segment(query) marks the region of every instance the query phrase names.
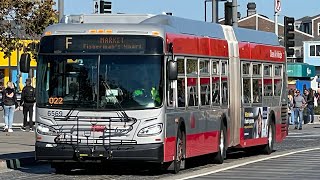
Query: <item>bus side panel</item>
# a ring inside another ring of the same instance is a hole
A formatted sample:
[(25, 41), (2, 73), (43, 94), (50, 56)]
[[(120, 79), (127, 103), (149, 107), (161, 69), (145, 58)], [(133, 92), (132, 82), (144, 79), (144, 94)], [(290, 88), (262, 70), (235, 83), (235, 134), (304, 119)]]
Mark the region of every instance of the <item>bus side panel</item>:
[(189, 111), (181, 110), (174, 111), (167, 113), (166, 128), (166, 135), (164, 149), (164, 162), (172, 161), (174, 157), (175, 151), (175, 143), (178, 125), (174, 119), (183, 119), (185, 125), (186, 131), (186, 157), (192, 157), (206, 154), (213, 153), (218, 151), (218, 146), (220, 127), (222, 113), (226, 113), (227, 110), (223, 110), (219, 109), (219, 111), (207, 110), (202, 111), (195, 109), (191, 110), (191, 107)]

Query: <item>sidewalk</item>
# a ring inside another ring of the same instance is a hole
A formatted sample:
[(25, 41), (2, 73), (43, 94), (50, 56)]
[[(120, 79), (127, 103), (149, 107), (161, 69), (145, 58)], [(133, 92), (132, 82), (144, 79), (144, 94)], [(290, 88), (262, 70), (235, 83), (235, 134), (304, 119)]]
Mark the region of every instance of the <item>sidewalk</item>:
[(7, 168), (16, 169), (21, 167), (22, 166), (29, 164), (35, 163), (35, 156), (34, 152), (35, 150), (34, 146), (35, 142), (35, 133), (27, 132), (23, 132), (19, 130), (21, 129), (13, 128), (14, 132), (12, 133), (4, 132), (0, 131), (0, 169)]

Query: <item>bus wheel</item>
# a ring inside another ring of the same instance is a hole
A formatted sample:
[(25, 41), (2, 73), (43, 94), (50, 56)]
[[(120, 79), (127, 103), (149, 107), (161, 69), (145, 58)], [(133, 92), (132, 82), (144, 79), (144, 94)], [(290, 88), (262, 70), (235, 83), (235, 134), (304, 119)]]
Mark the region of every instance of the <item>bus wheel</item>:
[(263, 147), (262, 152), (262, 153), (267, 154), (271, 154), (273, 150), (275, 139), (275, 124), (272, 122), (271, 122), (268, 127), (268, 143)]
[(181, 131), (179, 128), (176, 140), (176, 147), (174, 163), (174, 169), (173, 169), (175, 174), (177, 174), (180, 170), (181, 169), (185, 167), (185, 163), (186, 145), (186, 137), (185, 132)]
[(213, 162), (217, 164), (222, 164), (224, 160), (224, 159), (226, 156), (226, 128), (222, 123), (221, 125), (219, 139), (219, 143), (218, 147), (219, 151), (218, 152), (214, 154)]

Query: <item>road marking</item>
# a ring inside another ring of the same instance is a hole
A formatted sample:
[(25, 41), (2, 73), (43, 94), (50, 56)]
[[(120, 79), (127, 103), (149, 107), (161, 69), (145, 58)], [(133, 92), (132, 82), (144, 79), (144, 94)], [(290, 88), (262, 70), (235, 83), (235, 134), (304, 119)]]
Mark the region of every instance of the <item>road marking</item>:
[(320, 134), (316, 135), (306, 135), (294, 136), (296, 135), (292, 136), (287, 136), (287, 138), (291, 138), (304, 137), (320, 137)]
[(254, 163), (263, 161), (273, 159), (290, 155), (299, 153), (312, 151), (316, 150), (320, 150), (320, 147), (319, 147), (317, 148), (316, 148), (300, 150), (292, 152), (279, 155), (272, 156), (260, 159), (255, 160), (248, 162), (243, 163), (220, 169), (204, 173), (190, 176), (188, 177), (181, 178), (180, 180), (184, 180), (198, 177), (203, 176), (210, 175), (208, 174), (213, 174), (224, 171), (232, 169)]

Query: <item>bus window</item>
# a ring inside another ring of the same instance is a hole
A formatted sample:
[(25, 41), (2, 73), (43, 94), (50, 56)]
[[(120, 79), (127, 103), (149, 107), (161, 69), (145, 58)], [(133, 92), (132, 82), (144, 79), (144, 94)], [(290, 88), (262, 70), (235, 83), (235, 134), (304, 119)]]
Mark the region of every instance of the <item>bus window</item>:
[(265, 77), (263, 81), (264, 83), (264, 96), (273, 96), (272, 85), (272, 79), (270, 78), (266, 79)]
[(195, 59), (187, 59), (187, 69), (186, 67), (187, 71), (187, 74), (191, 74), (196, 75), (198, 74), (198, 61)]
[(271, 77), (272, 67), (272, 65), (264, 65), (264, 76)]
[(260, 79), (253, 79), (253, 103), (262, 103), (262, 80)]
[(220, 105), (220, 77), (212, 77), (212, 104), (218, 106)]
[(178, 67), (178, 74), (180, 75), (184, 75), (185, 74), (184, 71), (184, 59), (179, 59), (181, 58), (177, 59)]
[(245, 75), (250, 75), (250, 63), (243, 63), (242, 70), (242, 74)]
[(220, 67), (219, 69), (220, 65), (219, 67), (219, 61), (212, 61), (212, 75), (220, 75), (220, 70), (219, 72)]
[(251, 82), (250, 78), (243, 78), (243, 102), (247, 104), (247, 103), (251, 103)]
[(273, 95), (277, 96), (280, 96), (282, 91), (282, 80), (280, 79), (275, 79), (274, 82), (274, 88), (275, 94)]
[(178, 107), (185, 107), (185, 79), (183, 78), (178, 78), (177, 83), (178, 100)]
[(209, 64), (210, 64), (208, 60), (201, 60), (199, 61), (200, 71), (200, 75), (205, 75), (209, 74)]
[(187, 80), (187, 98), (188, 106), (198, 106), (198, 88), (197, 83), (198, 85), (197, 80), (199, 79), (195, 78), (192, 78), (188, 77)]
[(201, 93), (200, 91), (201, 97), (201, 105), (210, 105), (210, 100), (211, 102), (210, 95), (210, 78), (208, 77), (206, 78), (200, 78), (200, 87)]
[(222, 104), (228, 104), (228, 81), (227, 77), (223, 77), (222, 80)]
[(280, 65), (275, 65), (274, 68), (274, 76), (281, 76), (282, 68), (282, 66)]
[(227, 75), (228, 71), (228, 65), (226, 61), (222, 61), (221, 64), (221, 74), (222, 76)]
[(262, 75), (261, 70), (261, 64), (253, 64), (253, 75), (256, 75), (261, 76)]

